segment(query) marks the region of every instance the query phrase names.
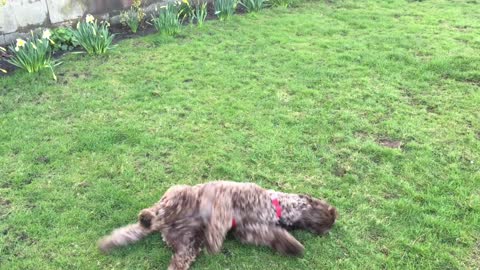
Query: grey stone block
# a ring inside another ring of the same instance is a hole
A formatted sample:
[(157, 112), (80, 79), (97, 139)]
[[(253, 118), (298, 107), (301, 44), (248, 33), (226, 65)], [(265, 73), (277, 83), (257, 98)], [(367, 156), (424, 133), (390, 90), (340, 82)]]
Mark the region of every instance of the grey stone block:
[(109, 20), (111, 24), (115, 25), (116, 24), (120, 24), (121, 22), (121, 16), (119, 15), (115, 16), (110, 17), (110, 20)]
[(17, 1), (9, 1), (11, 7), (15, 15), (15, 19), (17, 23), (19, 28), (30, 26), (40, 25), (45, 24), (48, 20), (48, 11), (47, 6), (45, 0), (21, 0)]
[(144, 8), (145, 13), (148, 14), (148, 15), (157, 13), (159, 9), (163, 6), (167, 5), (167, 1), (158, 1), (158, 3), (155, 3), (148, 6)]
[(70, 20), (78, 19), (78, 18), (82, 17), (86, 10), (86, 8), (82, 1), (62, 0), (46, 0), (49, 10), (50, 21), (54, 24)]
[(15, 43), (16, 41), (16, 39), (20, 38), (26, 40), (30, 38), (31, 36), (31, 34), (29, 33), (10, 33), (4, 35), (5, 43), (6, 45), (10, 45)]
[(131, 0), (113, 0), (115, 1), (109, 0), (87, 0), (83, 2), (86, 4), (86, 10), (90, 13), (94, 14), (98, 14), (109, 13), (113, 11), (126, 9), (130, 6), (131, 2)]
[(8, 33), (15, 32), (18, 28), (17, 21), (16, 23), (14, 11), (11, 2), (8, 2), (5, 6), (1, 7), (0, 8), (0, 33)]

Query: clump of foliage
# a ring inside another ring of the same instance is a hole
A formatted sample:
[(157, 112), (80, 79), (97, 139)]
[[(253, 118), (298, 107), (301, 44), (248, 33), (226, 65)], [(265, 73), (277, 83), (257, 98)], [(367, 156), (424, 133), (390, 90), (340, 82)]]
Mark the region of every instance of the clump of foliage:
[(53, 51), (68, 51), (73, 50), (76, 45), (75, 44), (73, 38), (73, 33), (71, 28), (61, 27), (60, 27), (53, 30), (52, 30), (50, 39), (54, 42), (49, 45), (52, 47)]
[(195, 18), (198, 26), (202, 26), (207, 16), (207, 3), (198, 1), (195, 6)]
[(178, 34), (180, 31), (180, 18), (179, 7), (173, 3), (169, 3), (165, 6), (161, 7), (157, 14), (152, 16), (152, 22), (154, 26), (159, 33), (168, 35), (172, 36)]
[(248, 12), (257, 12), (261, 10), (264, 6), (265, 2), (264, 0), (241, 0), (240, 3), (241, 5), (245, 7)]
[(215, 0), (214, 5), (215, 9), (215, 13), (221, 21), (222, 20), (226, 20), (230, 18), (235, 12), (237, 5), (237, 0)]
[(199, 26), (203, 25), (204, 22), (207, 16), (207, 4), (206, 2), (198, 1), (197, 2), (193, 4), (188, 0), (183, 0), (180, 2), (179, 9), (179, 14), (182, 21), (188, 19), (192, 25), (195, 19), (196, 21)]
[(190, 23), (193, 23), (193, 21), (195, 18), (195, 7), (191, 4), (189, 0), (183, 0), (180, 2), (179, 9), (179, 15), (182, 21), (189, 19)]
[[(7, 53), (5, 48), (0, 46), (0, 59), (1, 59), (7, 56)], [(0, 68), (0, 72), (5, 73), (7, 73), (7, 70)]]
[[(46, 68), (51, 70), (54, 80), (57, 80), (53, 68), (59, 64), (51, 58), (51, 48), (49, 44), (54, 42), (50, 39), (51, 33), (48, 29), (43, 32), (42, 37), (35, 37), (32, 31), (32, 37), (30, 40), (26, 41), (22, 39), (17, 39), (15, 46), (11, 45), (9, 48), (11, 54), (7, 60), (11, 64), (30, 73), (34, 73)], [(6, 72), (4, 69), (2, 72)]]
[(98, 23), (96, 19), (91, 15), (87, 15), (85, 20), (78, 23), (76, 29), (72, 31), (73, 35), (73, 39), (76, 44), (78, 44), (86, 50), (88, 54), (93, 55), (93, 54), (97, 55), (105, 53), (113, 48), (112, 42), (114, 37), (114, 35), (109, 32), (109, 26), (110, 26), (108, 22), (102, 22)]
[(298, 0), (269, 0), (270, 5), (274, 7), (283, 7), (285, 8), (297, 5), (298, 4)]
[(141, 0), (134, 0), (132, 3), (131, 8), (127, 11), (121, 13), (121, 23), (129, 27), (133, 33), (136, 33), (138, 30), (143, 21), (145, 16), (145, 12), (143, 10), (141, 6), (142, 2)]

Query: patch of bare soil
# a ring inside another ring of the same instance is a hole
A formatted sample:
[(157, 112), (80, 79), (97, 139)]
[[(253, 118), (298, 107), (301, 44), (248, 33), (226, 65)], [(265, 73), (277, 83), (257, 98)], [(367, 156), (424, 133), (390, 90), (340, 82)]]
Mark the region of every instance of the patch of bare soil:
[(385, 147), (395, 149), (401, 149), (403, 145), (403, 143), (402, 141), (394, 140), (387, 138), (383, 138), (378, 140), (378, 144)]
[(476, 244), (473, 250), (469, 264), (469, 265), (471, 268), (472, 269), (480, 269), (480, 239)]
[(342, 177), (346, 175), (348, 171), (346, 170), (348, 169), (346, 169), (341, 166), (336, 166), (334, 169), (334, 175), (338, 177)]
[(6, 199), (4, 199), (0, 197), (0, 220), (1, 220), (6, 216), (8, 215), (11, 203), (11, 201)]

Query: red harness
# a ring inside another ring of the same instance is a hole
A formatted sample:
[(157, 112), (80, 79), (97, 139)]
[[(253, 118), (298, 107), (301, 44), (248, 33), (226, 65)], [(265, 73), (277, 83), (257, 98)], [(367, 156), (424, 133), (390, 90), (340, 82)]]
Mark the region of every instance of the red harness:
[[(276, 214), (276, 216), (279, 218), (277, 219), (281, 219), (282, 215), (282, 208), (280, 204), (278, 199), (277, 198), (273, 198), (275, 199), (272, 199), (272, 203), (275, 208)], [(232, 228), (235, 228), (237, 224), (235, 218), (233, 218), (232, 221)]]

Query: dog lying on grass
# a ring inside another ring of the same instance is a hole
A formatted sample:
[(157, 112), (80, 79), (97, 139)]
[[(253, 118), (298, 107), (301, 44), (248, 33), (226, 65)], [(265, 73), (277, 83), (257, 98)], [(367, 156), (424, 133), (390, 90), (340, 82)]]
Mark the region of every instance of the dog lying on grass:
[(99, 241), (99, 248), (106, 253), (114, 247), (129, 245), (154, 232), (160, 232), (167, 245), (173, 249), (174, 253), (168, 269), (173, 270), (181, 270), (188, 269), (203, 247), (211, 253), (219, 252), (228, 231), (232, 230), (235, 237), (243, 243), (268, 246), (283, 254), (296, 256), (303, 254), (304, 246), (286, 230), (296, 228), (310, 231), (316, 234), (327, 234), (335, 222), (337, 215), (336, 209), (325, 202), (305, 195), (290, 194), (266, 190), (255, 184), (223, 181), (217, 181), (193, 186), (174, 186), (167, 191), (158, 203), (140, 212), (138, 222), (115, 230), (109, 235)]

